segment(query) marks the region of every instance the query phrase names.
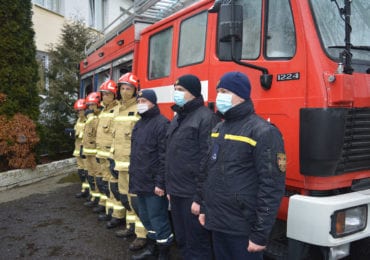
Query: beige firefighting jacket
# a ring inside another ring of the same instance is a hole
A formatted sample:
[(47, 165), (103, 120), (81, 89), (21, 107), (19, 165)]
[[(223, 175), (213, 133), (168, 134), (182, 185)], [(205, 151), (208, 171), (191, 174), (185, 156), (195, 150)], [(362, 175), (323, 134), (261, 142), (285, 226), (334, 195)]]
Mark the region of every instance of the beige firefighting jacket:
[(82, 143), (83, 133), (84, 133), (84, 129), (86, 118), (81, 118), (79, 117), (74, 127), (75, 133), (75, 148), (73, 152), (73, 156), (78, 157), (80, 156), (80, 151)]
[(96, 155), (96, 136), (98, 121), (99, 123), (98, 115), (94, 114), (95, 113), (91, 113), (87, 115), (87, 119), (85, 124), (84, 133), (82, 141), (83, 149), (83, 154), (86, 155)]
[(97, 129), (96, 142), (97, 150), (96, 157), (99, 158), (109, 158), (113, 139), (113, 127), (112, 129), (114, 115), (116, 110), (119, 108), (119, 104), (117, 100), (114, 100), (112, 103), (105, 107), (104, 108), (99, 115), (99, 121)]
[(135, 124), (140, 118), (138, 114), (137, 115), (136, 97), (134, 97), (124, 103), (123, 102), (114, 117), (113, 124), (113, 137), (114, 135), (111, 151), (111, 157), (115, 162), (115, 170), (120, 171), (128, 171), (130, 151), (131, 149), (131, 138), (132, 130)]

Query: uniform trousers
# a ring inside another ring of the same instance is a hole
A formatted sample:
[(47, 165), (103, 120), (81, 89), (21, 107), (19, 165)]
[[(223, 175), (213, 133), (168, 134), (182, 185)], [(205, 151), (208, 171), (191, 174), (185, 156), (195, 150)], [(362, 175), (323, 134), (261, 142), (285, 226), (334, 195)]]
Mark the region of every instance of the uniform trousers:
[(173, 236), (169, 219), (168, 204), (168, 199), (164, 196), (160, 197), (156, 195), (152, 194), (146, 195), (138, 195), (138, 210), (140, 213), (139, 217), (144, 226), (148, 231), (148, 239), (156, 240), (158, 244), (167, 245), (171, 244), (173, 240)]
[(216, 231), (212, 231), (213, 249), (216, 260), (263, 260), (263, 256), (262, 252), (258, 252), (252, 253), (248, 252), (247, 248), (249, 239), (248, 236), (244, 236), (234, 235)]
[(213, 259), (210, 232), (207, 230), (200, 224), (197, 216), (191, 213), (192, 198), (183, 198), (171, 195), (170, 200), (171, 209), (171, 213), (174, 229), (176, 241), (181, 253), (183, 259), (188, 260), (202, 260)]

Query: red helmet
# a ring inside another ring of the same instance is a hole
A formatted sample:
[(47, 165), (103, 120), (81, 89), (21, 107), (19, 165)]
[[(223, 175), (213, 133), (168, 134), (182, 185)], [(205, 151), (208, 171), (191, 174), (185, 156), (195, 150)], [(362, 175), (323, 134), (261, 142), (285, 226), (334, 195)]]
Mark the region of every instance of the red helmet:
[(99, 91), (111, 92), (111, 94), (112, 92), (115, 96), (117, 92), (117, 85), (115, 81), (111, 80), (108, 80), (106, 81), (100, 86)]
[(74, 109), (77, 110), (85, 110), (87, 106), (86, 105), (85, 99), (78, 99), (74, 104)]
[(136, 88), (140, 87), (139, 86), (139, 78), (138, 80), (137, 76), (130, 72), (126, 73), (119, 78), (118, 83), (119, 85), (126, 84), (130, 85)]
[(101, 93), (99, 92), (93, 92), (89, 94), (86, 98), (86, 105), (92, 104), (96, 104), (98, 106), (100, 105), (101, 97)]

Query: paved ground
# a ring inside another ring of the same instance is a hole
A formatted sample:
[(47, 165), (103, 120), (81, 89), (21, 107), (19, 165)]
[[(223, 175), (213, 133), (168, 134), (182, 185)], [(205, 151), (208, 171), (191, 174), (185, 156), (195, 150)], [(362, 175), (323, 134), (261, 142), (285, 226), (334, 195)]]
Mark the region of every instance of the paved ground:
[[(71, 175), (66, 177), (54, 177), (28, 186), (15, 188), (8, 191), (0, 192), (0, 259), (130, 259), (129, 243), (132, 239), (128, 241), (115, 237), (114, 232), (118, 229), (109, 230), (105, 228), (105, 223), (97, 221), (97, 215), (83, 205), (84, 199), (75, 199), (74, 195), (80, 187), (76, 175)], [(172, 259), (176, 259), (176, 248), (171, 248)]]

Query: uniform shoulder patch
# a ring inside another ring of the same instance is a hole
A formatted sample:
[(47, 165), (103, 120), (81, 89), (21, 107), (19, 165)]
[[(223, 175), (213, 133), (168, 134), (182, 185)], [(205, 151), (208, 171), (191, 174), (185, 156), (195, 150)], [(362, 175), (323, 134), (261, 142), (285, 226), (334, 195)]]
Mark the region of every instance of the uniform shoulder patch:
[(277, 162), (279, 170), (284, 173), (286, 172), (286, 154), (284, 153), (277, 153)]

